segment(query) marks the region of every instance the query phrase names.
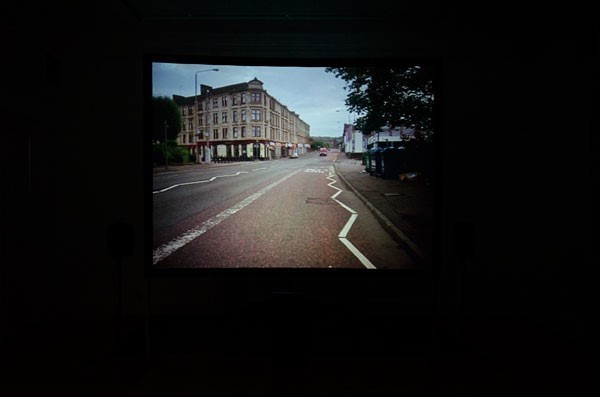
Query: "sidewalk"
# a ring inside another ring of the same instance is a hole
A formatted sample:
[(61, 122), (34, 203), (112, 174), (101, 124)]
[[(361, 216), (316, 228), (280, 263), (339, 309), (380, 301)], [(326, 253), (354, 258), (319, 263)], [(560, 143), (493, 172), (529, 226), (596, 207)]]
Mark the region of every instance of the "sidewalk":
[(420, 259), (426, 263), (430, 263), (433, 246), (433, 194), (431, 186), (427, 186), (421, 181), (411, 181), (396, 179), (384, 179), (380, 177), (372, 176), (365, 172), (365, 167), (360, 160), (348, 159), (344, 153), (339, 153), (338, 158), (334, 163), (338, 175), (365, 204), (377, 218), (385, 229), (400, 243), (404, 245), (414, 257)]

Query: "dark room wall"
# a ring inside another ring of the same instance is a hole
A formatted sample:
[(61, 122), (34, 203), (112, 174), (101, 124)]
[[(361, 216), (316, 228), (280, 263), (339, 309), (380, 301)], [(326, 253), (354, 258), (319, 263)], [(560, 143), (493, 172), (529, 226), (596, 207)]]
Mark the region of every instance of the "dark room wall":
[[(293, 333), (306, 344), (339, 343), (367, 334), (382, 344), (358, 349), (360, 354), (377, 356), (390, 341), (396, 350), (423, 344), (438, 349), (499, 349), (515, 345), (538, 353), (550, 345), (574, 356), (587, 342), (589, 302), (595, 294), (582, 274), (590, 264), (588, 240), (590, 170), (593, 146), (590, 100), (597, 88), (597, 32), (588, 13), (548, 8), (543, 12), (480, 11), (481, 18), (469, 17), (472, 7), (445, 7), (433, 1), (391, 13), (385, 4), (346, 4), (343, 10), (325, 2), (315, 14), (310, 4), (261, 12), (241, 5), (223, 10), (213, 5), (168, 18), (157, 16), (161, 5), (113, 1), (85, 3), (65, 2), (55, 8), (15, 8), (5, 34), (8, 43), (3, 67), (8, 91), (2, 175), (2, 338), (11, 358), (20, 363), (7, 373), (18, 377), (30, 364), (20, 352), (39, 356), (44, 364), (58, 353), (70, 357), (104, 357), (114, 346), (112, 326), (118, 304), (116, 262), (107, 252), (107, 230), (116, 222), (132, 226), (134, 234), (133, 254), (123, 258), (122, 302), (134, 356), (145, 339), (144, 317), (150, 310), (163, 330), (176, 314), (187, 320), (172, 320), (180, 334), (199, 332), (203, 336), (239, 330), (221, 338), (257, 344), (253, 332), (288, 330), (294, 315), (303, 319), (306, 333)], [(439, 259), (433, 279), (337, 279), (237, 276), (146, 278), (144, 271), (144, 231), (151, 226), (146, 217), (143, 140), (144, 55), (150, 52), (201, 55), (303, 58), (427, 57), (441, 65), (441, 210)], [(297, 298), (273, 297), (273, 290), (303, 291)], [(323, 327), (339, 336), (328, 340), (314, 329)], [(288, 346), (289, 341), (263, 336), (271, 342)], [(272, 320), (274, 315), (282, 315), (282, 323)], [(360, 325), (347, 332), (346, 325)]]

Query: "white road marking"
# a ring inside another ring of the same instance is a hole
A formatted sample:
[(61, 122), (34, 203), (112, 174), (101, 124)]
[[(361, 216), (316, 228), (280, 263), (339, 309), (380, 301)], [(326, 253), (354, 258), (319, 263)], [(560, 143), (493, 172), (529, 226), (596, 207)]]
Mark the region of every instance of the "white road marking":
[(154, 191), (153, 190), (153, 194), (161, 193), (172, 189), (181, 186), (205, 183), (211, 182), (218, 178), (225, 177), (232, 177), (247, 173), (249, 172), (244, 171), (240, 171), (235, 174), (231, 175), (222, 175), (211, 177), (210, 179), (206, 180), (197, 181), (178, 184), (173, 185), (169, 187), (160, 190)]
[(335, 198), (344, 191), (332, 185), (338, 181), (332, 178), (334, 175), (333, 166), (330, 166), (329, 175), (327, 178), (331, 181), (328, 186), (338, 191), (330, 197), (345, 209), (351, 213), (351, 216), (337, 237), (365, 267), (369, 269), (376, 269), (376, 268), (369, 259), (356, 248), (347, 238), (347, 236), (354, 222), (358, 216), (357, 212), (337, 199)]
[(253, 169), (253, 171), (264, 170), (268, 169), (268, 167), (263, 167), (261, 168)]
[(189, 230), (167, 243), (162, 245), (153, 251), (153, 264), (155, 265), (176, 251), (219, 224), (230, 216), (236, 213), (247, 206), (270, 190), (299, 172), (298, 170), (265, 187), (241, 201), (232, 207), (225, 210), (211, 218), (203, 222), (199, 225)]
[(338, 237), (341, 238), (346, 238), (347, 235), (354, 222), (358, 216), (356, 213), (353, 213), (342, 230), (339, 234)]
[(327, 169), (325, 168), (308, 168), (307, 170), (306, 168), (304, 172), (311, 173), (327, 173)]
[(366, 268), (371, 269), (376, 269), (376, 267), (353, 245), (350, 241), (345, 238), (340, 238), (340, 240), (357, 258)]

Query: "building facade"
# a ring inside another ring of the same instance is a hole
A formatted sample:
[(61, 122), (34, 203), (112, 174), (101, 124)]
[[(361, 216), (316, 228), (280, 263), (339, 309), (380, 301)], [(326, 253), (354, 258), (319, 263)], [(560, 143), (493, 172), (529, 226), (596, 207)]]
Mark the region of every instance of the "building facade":
[(211, 158), (219, 157), (238, 160), (257, 159), (274, 159), (288, 156), (294, 151), (300, 154), (305, 153), (309, 144), (310, 126), (301, 119), (299, 115), (290, 110), (267, 92), (259, 79), (255, 78), (249, 82), (216, 88), (204, 85), (200, 85), (200, 92), (197, 96), (187, 97), (173, 95), (173, 99), (181, 111), (183, 125), (177, 140), (179, 145), (187, 147), (198, 162), (207, 160), (207, 151)]
[(344, 150), (349, 158), (353, 154), (362, 154), (366, 150), (366, 146), (363, 146), (363, 135), (361, 131), (356, 130), (352, 124), (344, 124)]
[(381, 130), (372, 132), (367, 138), (367, 148), (370, 149), (374, 148), (397, 147), (402, 146), (402, 142), (408, 141), (416, 138), (416, 130), (413, 128), (399, 127), (391, 128), (387, 126), (381, 128)]

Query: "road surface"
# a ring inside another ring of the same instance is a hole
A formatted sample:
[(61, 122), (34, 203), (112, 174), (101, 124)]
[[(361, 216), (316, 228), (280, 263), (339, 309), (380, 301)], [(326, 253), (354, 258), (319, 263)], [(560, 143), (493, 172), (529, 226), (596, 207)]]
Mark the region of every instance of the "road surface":
[(304, 154), (300, 158), (241, 163), (227, 167), (199, 168), (153, 174), (153, 265), (157, 268), (312, 268), (401, 269), (413, 268), (414, 263), (404, 249), (390, 237), (360, 200), (355, 196), (335, 173), (333, 163), (339, 154), (333, 151), (322, 157), (315, 153)]

